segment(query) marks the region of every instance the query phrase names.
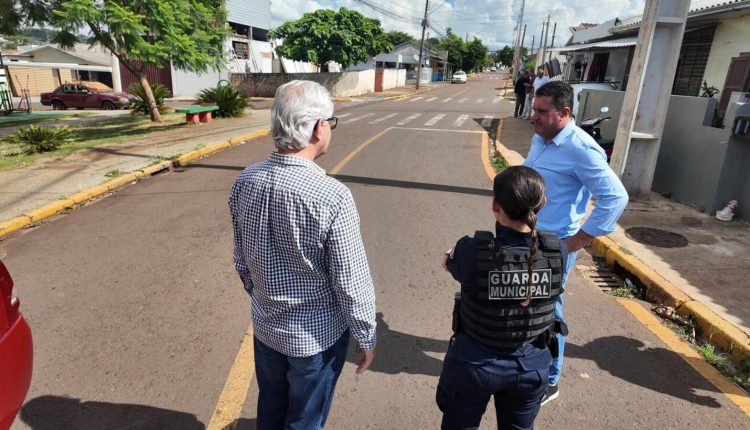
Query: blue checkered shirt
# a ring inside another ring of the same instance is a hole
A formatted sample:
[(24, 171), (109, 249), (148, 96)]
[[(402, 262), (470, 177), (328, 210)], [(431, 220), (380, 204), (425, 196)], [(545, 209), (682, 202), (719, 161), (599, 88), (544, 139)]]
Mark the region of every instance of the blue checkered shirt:
[(329, 349), (348, 327), (363, 349), (374, 348), (376, 330), (374, 289), (359, 229), (359, 218), (352, 195), (346, 186), (328, 175), (313, 162), (300, 157), (273, 153), (267, 160), (248, 167), (239, 176), (232, 189), (229, 202), (234, 234), (234, 264), (252, 300), (252, 316), (255, 336), (267, 346), (285, 355), (296, 357), (307, 357)]

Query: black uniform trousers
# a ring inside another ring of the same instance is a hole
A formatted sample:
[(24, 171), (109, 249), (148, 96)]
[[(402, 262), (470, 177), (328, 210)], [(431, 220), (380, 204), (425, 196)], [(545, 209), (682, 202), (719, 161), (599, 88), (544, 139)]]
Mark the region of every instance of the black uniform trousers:
[(530, 430), (539, 411), (542, 397), (548, 385), (548, 371), (552, 358), (549, 349), (530, 345), (515, 349), (502, 349), (483, 344), (462, 333), (459, 333), (452, 338), (445, 359), (437, 390), (436, 401), (443, 414), (442, 429), (478, 429), (490, 397), (494, 397), (498, 429)]
[(516, 98), (515, 105), (514, 117), (518, 117), (522, 115), (524, 111), (526, 95), (524, 94), (519, 94), (515, 93)]

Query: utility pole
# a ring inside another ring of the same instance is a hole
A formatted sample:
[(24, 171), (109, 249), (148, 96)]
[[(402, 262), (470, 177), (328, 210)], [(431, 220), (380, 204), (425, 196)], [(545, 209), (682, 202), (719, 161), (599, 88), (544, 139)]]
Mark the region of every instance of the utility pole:
[(524, 24), (523, 31), (522, 35), (521, 42), (519, 49), (520, 54), (518, 55), (522, 56), (523, 54), (523, 50), (525, 42), (526, 24)]
[(532, 35), (532, 43), (530, 53), (533, 53), (535, 45), (535, 35)]
[(428, 25), (428, 14), (429, 0), (426, 0), (425, 5), (425, 10), (424, 17), (422, 21), (422, 32), (420, 46), (419, 57), (418, 61), (417, 72), (416, 89), (418, 90), (420, 87), (421, 76), (422, 66), (422, 58), (425, 39), (425, 35), (426, 29)]
[(522, 4), (518, 22), (517, 27), (517, 33), (516, 38), (518, 42), (515, 45), (514, 53), (513, 58), (513, 63), (514, 78), (519, 75), (518, 71), (515, 67), (515, 61), (519, 56), (521, 37), (521, 25), (523, 22), (523, 18), (525, 6), (525, 0), (522, 0)]
[[(556, 23), (555, 21), (553, 28), (553, 33), (551, 41), (550, 48), (553, 48), (554, 46), (555, 37), (556, 31)], [(552, 54), (550, 51), (550, 59), (551, 61)]]
[[(542, 63), (546, 62), (545, 61), (546, 54), (547, 42), (549, 34), (549, 26), (550, 16), (548, 13), (548, 20), (547, 18), (546, 28), (542, 50)], [(537, 65), (538, 68), (541, 65)]]
[[(540, 41), (537, 51), (541, 51), (542, 49), (542, 47), (544, 36), (545, 23), (543, 21), (542, 24), (542, 28), (540, 36)], [(535, 55), (535, 60), (537, 60), (539, 59), (539, 55)], [(536, 74), (536, 70), (533, 70), (533, 73)]]

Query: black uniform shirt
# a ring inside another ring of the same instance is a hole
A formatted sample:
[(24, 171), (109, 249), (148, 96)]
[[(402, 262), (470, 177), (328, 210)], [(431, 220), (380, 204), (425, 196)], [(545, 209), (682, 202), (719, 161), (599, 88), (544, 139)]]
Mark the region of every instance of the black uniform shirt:
[[(462, 285), (472, 285), (476, 283), (477, 274), (476, 265), (476, 242), (473, 237), (463, 236), (456, 244), (453, 250), (452, 256), (447, 265), (449, 271), (456, 280)], [(523, 233), (504, 226), (496, 222), (495, 247), (504, 247), (508, 246), (521, 247), (531, 247), (531, 233)]]
[(529, 78), (525, 76), (521, 76), (516, 82), (514, 86), (514, 93), (518, 95), (524, 95), (526, 92), (526, 84), (527, 84), (531, 83)]

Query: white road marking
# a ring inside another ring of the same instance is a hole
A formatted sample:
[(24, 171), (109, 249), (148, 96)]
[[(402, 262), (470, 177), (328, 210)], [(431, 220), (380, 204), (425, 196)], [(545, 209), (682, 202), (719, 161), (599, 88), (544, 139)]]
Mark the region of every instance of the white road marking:
[(469, 117), (469, 115), (461, 115), (454, 121), (453, 126), (459, 127), (463, 125), (463, 124)]
[(463, 98), (458, 101), (459, 105), (461, 103), (463, 103), (469, 99), (467, 98)]
[(404, 125), (412, 121), (422, 115), (420, 113), (416, 113), (412, 115), (399, 122), (398, 121), (398, 125)]
[(479, 98), (481, 99), (477, 99), (476, 102), (477, 103), (482, 103), (483, 101), (483, 99)]
[(445, 114), (440, 114), (436, 115), (423, 125), (430, 126), (431, 126), (435, 124), (439, 121), (444, 117), (445, 117)]
[(451, 97), (445, 99), (444, 98), (443, 103), (449, 102), (449, 101), (453, 100), (453, 98), (449, 98)]
[(412, 102), (417, 101), (423, 99), (422, 95), (417, 97), (413, 98), (408, 101)]
[(432, 97), (426, 100), (427, 102), (431, 102), (437, 99), (437, 97)]
[(393, 113), (377, 119), (370, 122), (368, 123), (371, 124), (375, 124), (390, 118), (396, 115), (396, 113)]
[(493, 105), (494, 104), (496, 104), (500, 102), (501, 101), (499, 97), (492, 100)]
[(374, 113), (368, 113), (358, 117), (352, 118), (347, 121), (344, 122), (346, 123), (351, 123), (367, 117), (374, 115)]
[(339, 118), (343, 118), (347, 116), (351, 115), (351, 113), (344, 113), (340, 114), (335, 115)]

